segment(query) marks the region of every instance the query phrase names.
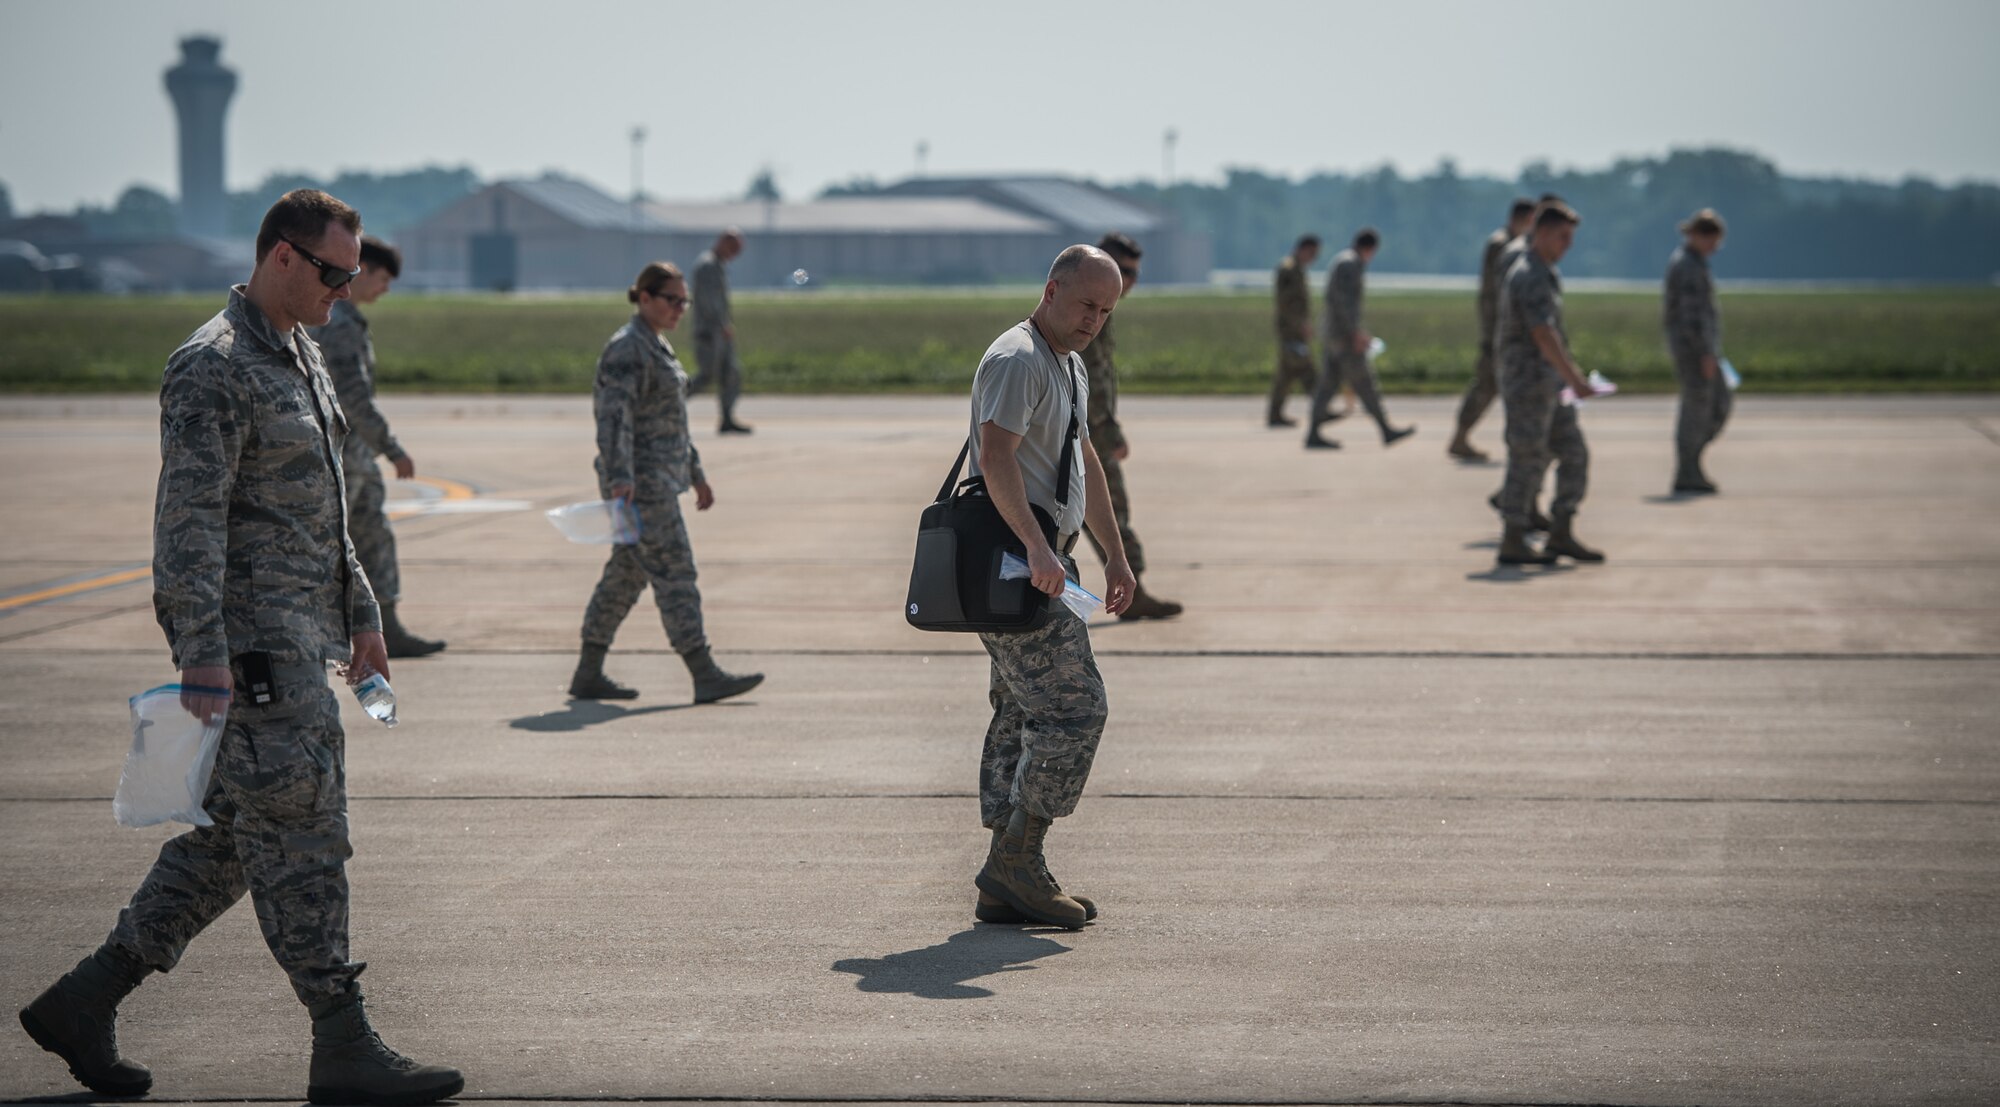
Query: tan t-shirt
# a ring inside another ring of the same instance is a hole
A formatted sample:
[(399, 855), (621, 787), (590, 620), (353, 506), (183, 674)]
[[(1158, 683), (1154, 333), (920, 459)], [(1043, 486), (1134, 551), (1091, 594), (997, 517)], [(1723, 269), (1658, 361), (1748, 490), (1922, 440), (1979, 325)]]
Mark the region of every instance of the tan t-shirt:
[[(1085, 508), (1085, 482), (1081, 428), (1087, 424), (1087, 397), (1080, 356), (1074, 352), (1059, 358), (1030, 321), (1024, 321), (998, 337), (981, 359), (972, 387), (970, 475), (983, 475), (978, 428), (987, 421), (1024, 438), (1017, 453), (1029, 502), (1049, 512), (1063, 535), (1082, 528)], [(1067, 504), (1057, 510), (1057, 481), (1073, 408), (1079, 429), (1079, 440), (1073, 445)]]

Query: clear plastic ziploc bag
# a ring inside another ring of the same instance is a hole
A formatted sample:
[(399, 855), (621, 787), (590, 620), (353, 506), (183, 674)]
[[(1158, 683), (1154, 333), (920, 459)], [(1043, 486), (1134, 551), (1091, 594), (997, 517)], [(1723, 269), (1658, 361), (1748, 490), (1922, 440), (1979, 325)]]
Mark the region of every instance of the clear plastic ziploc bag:
[(640, 522), (634, 505), (628, 500), (598, 500), (573, 504), (549, 510), (546, 514), (552, 524), (571, 542), (582, 544), (632, 545), (638, 542), (640, 535)]
[[(1063, 603), (1081, 619), (1087, 621), (1102, 607), (1104, 601), (1079, 585), (1075, 581), (1066, 579), (1061, 597)], [(1017, 555), (1009, 552), (1003, 554), (999, 578), (1003, 580), (1026, 579), (1032, 577), (1032, 572), (1026, 562)]]
[(214, 825), (203, 807), (225, 723), (223, 716), (205, 724), (181, 706), (182, 685), (169, 683), (134, 696), (129, 699), (132, 728), (132, 744), (124, 765), (113, 805), (116, 822), (128, 827), (144, 827), (171, 820), (198, 826)]

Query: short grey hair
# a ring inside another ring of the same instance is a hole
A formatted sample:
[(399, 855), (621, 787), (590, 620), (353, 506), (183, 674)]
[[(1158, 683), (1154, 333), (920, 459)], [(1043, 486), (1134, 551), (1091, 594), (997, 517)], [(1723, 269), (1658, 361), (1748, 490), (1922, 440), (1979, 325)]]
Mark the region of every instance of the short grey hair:
[(1116, 269), (1116, 263), (1106, 251), (1088, 244), (1076, 244), (1066, 248), (1057, 256), (1048, 273), (1048, 280), (1062, 283), (1077, 273), (1088, 263), (1100, 260)]

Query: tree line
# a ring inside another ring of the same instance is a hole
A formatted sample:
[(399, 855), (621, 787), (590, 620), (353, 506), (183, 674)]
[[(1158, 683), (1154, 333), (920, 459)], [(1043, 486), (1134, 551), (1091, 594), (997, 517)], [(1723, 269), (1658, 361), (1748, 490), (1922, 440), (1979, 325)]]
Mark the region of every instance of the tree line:
[(1219, 268), (1268, 268), (1302, 232), (1315, 232), (1337, 248), (1364, 224), (1378, 228), (1385, 240), (1375, 266), (1391, 272), (1462, 274), (1475, 271), (1483, 238), (1502, 221), (1512, 198), (1554, 192), (1578, 208), (1584, 219), (1575, 247), (1562, 266), (1571, 275), (1634, 278), (1657, 277), (1677, 240), (1676, 224), (1699, 207), (1716, 207), (1729, 223), (1729, 236), (1717, 270), (1724, 277), (1797, 280), (1882, 280), (1985, 283), (2000, 280), (2000, 185), (1973, 183), (1947, 187), (1915, 177), (1895, 184), (1844, 179), (1788, 177), (1759, 155), (1726, 149), (1699, 149), (1618, 161), (1603, 169), (1555, 169), (1545, 162), (1530, 163), (1515, 180), (1460, 175), (1448, 160), (1424, 176), (1402, 178), (1391, 167), (1354, 175), (1323, 173), (1296, 180), (1248, 169), (1231, 170), (1221, 183), (1128, 183), (1113, 190), (1174, 215), (1185, 227), (1210, 234)]
[[(1422, 176), (1403, 177), (1390, 167), (1357, 174), (1319, 173), (1297, 180), (1252, 169), (1231, 169), (1220, 183), (1130, 182), (1108, 188), (1170, 214), (1187, 228), (1210, 235), (1218, 268), (1267, 269), (1304, 232), (1316, 232), (1337, 248), (1360, 226), (1373, 225), (1385, 236), (1377, 268), (1400, 273), (1465, 274), (1475, 269), (1483, 238), (1501, 221), (1513, 197), (1555, 191), (1580, 210), (1585, 224), (1563, 270), (1577, 276), (1652, 278), (1677, 240), (1675, 224), (1698, 207), (1715, 207), (1727, 218), (1731, 232), (1717, 271), (1726, 278), (1847, 281), (1872, 280), (1974, 283), (2000, 282), (2000, 185), (1979, 182), (1946, 187), (1917, 177), (1897, 183), (1786, 176), (1764, 157), (1729, 149), (1702, 149), (1620, 160), (1602, 169), (1555, 168), (1544, 162), (1530, 163), (1515, 180), (1461, 175), (1449, 160)], [(247, 239), (270, 203), (292, 187), (324, 187), (365, 212), (370, 228), (389, 237), (484, 184), (469, 167), (428, 167), (396, 173), (345, 172), (326, 180), (301, 173), (279, 173), (229, 196), (228, 234)], [(98, 236), (128, 238), (170, 235), (176, 228), (176, 203), (155, 189), (134, 184), (110, 207), (82, 206), (72, 214)], [(865, 195), (880, 187), (865, 177), (823, 190), (822, 196)], [(15, 213), (0, 183), (0, 222)], [(752, 187), (778, 194), (768, 169)]]

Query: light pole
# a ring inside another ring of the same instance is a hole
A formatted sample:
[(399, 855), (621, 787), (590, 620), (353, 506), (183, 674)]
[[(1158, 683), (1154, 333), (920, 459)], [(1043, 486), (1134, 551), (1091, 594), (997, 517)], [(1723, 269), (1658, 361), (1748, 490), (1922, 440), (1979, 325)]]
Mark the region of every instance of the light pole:
[(643, 146), (647, 133), (643, 126), (635, 125), (630, 130), (632, 191), (631, 196), (631, 231), (628, 267), (638, 264), (637, 259), (641, 252), (641, 243), (643, 183)]
[(1173, 181), (1173, 160), (1175, 148), (1179, 137), (1177, 129), (1170, 126), (1164, 132), (1162, 142), (1162, 190), (1170, 187)]

